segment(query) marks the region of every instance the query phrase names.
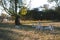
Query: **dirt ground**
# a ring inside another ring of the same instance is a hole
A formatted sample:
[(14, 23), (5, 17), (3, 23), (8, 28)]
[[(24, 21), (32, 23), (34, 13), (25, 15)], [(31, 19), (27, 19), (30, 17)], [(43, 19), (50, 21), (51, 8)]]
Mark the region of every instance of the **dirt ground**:
[[(15, 28), (15, 25), (13, 24), (5, 23), (0, 23), (0, 40), (60, 40), (60, 24), (59, 26), (60, 22), (56, 22), (48, 21), (49, 22), (43, 21), (19, 21), (24, 25), (20, 25), (19, 28)], [(40, 22), (42, 26), (49, 26), (47, 25), (51, 24), (55, 26), (55, 30), (53, 31), (46, 30), (40, 31), (42, 30), (37, 30), (34, 28), (32, 28), (32, 24), (36, 24), (36, 26), (38, 22)], [(11, 21), (9, 22), (11, 23)], [(14, 23), (14, 22), (13, 21), (13, 23)]]
[(19, 29), (17, 29), (13, 28), (15, 29), (9, 28), (2, 28), (1, 26), (0, 31), (0, 40), (60, 40), (60, 32), (58, 30), (58, 33), (51, 33), (47, 31), (41, 32), (43, 31), (31, 30)]

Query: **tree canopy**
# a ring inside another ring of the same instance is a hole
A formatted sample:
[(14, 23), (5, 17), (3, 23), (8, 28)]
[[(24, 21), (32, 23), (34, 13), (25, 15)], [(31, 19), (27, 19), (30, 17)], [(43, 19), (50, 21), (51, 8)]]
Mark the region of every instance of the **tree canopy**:
[(56, 7), (60, 6), (60, 0), (48, 0), (49, 3), (55, 2), (56, 3)]
[[(10, 15), (19, 15), (19, 13), (21, 11), (21, 8), (22, 10), (25, 10), (25, 11), (23, 11), (24, 13), (26, 11), (25, 9), (27, 9), (25, 6), (27, 4), (23, 3), (24, 1), (21, 0), (1, 0), (1, 3), (0, 4), (1, 4), (1, 6), (3, 7), (6, 12)], [(24, 8), (23, 7), (24, 7)], [(25, 9), (24, 9), (25, 8)]]

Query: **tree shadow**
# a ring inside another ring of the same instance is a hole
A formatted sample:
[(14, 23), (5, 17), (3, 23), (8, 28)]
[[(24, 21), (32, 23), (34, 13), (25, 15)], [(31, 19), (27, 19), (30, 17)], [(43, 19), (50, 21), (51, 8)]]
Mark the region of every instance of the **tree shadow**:
[(10, 23), (0, 23), (0, 27), (4, 27), (5, 29), (5, 27), (10, 28), (14, 28), (15, 25)]
[(31, 26), (33, 25), (20, 25), (20, 28), (19, 29), (27, 31), (31, 31), (36, 29), (33, 27)]
[[(21, 24), (21, 26), (20, 24), (18, 29), (25, 30), (33, 30), (35, 28), (32, 28), (32, 25), (25, 25)], [(0, 23), (0, 27), (7, 28), (15, 28), (15, 24), (10, 24), (12, 23), (8, 24), (10, 23)], [(17, 29), (17, 28), (16, 27), (16, 29)]]
[[(54, 27), (55, 32), (54, 33), (49, 30), (45, 30), (41, 31), (42, 30), (36, 30), (34, 26), (33, 28), (32, 25), (24, 25), (22, 24), (18, 27), (20, 28), (15, 28), (15, 25), (13, 24), (4, 23), (0, 23), (0, 27), (4, 27), (5, 29), (5, 27), (10, 28), (14, 28), (20, 30), (31, 31), (42, 32), (48, 34), (51, 32), (51, 34), (55, 35), (54, 34), (59, 34), (60, 36), (60, 32), (58, 33), (56, 32), (59, 31), (60, 31), (60, 28), (60, 27)], [(7, 31), (8, 31), (8, 30), (7, 29)]]
[(55, 35), (60, 35), (60, 27), (55, 27), (54, 25), (54, 30), (42, 30), (42, 33), (50, 34)]
[(60, 20), (51, 20), (54, 22), (60, 22)]
[(10, 34), (8, 33), (14, 33), (12, 31), (0, 29), (0, 39), (5, 40), (12, 40), (10, 36), (9, 37)]
[(60, 27), (55, 27), (56, 30), (60, 31)]

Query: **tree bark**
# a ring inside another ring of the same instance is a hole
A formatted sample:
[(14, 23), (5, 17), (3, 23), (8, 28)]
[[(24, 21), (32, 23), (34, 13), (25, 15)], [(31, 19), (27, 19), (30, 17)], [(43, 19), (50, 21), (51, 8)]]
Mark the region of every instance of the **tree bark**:
[(20, 16), (16, 16), (15, 19), (15, 25), (18, 25), (19, 27), (20, 23)]
[(20, 24), (20, 19), (19, 21), (20, 18), (18, 14), (17, 13), (17, 4), (18, 0), (15, 0), (15, 15), (16, 13), (15, 20), (15, 25), (19, 26)]

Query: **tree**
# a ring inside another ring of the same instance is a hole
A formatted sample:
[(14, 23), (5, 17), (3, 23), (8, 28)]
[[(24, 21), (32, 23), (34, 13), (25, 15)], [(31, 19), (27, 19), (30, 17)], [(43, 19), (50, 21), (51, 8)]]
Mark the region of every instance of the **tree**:
[(60, 20), (59, 16), (60, 18), (60, 0), (48, 0), (49, 3), (53, 2), (51, 3), (55, 2), (56, 3), (55, 12), (57, 12), (58, 15), (56, 15), (56, 19), (57, 18)]
[(20, 25), (21, 24), (19, 18), (20, 20), (20, 13), (18, 12), (20, 12), (22, 7), (25, 7), (25, 3), (24, 5), (22, 0), (1, 0), (1, 5), (8, 14), (15, 17), (15, 25)]
[(49, 3), (55, 2), (56, 3), (56, 7), (60, 6), (60, 1), (58, 0), (48, 0)]

